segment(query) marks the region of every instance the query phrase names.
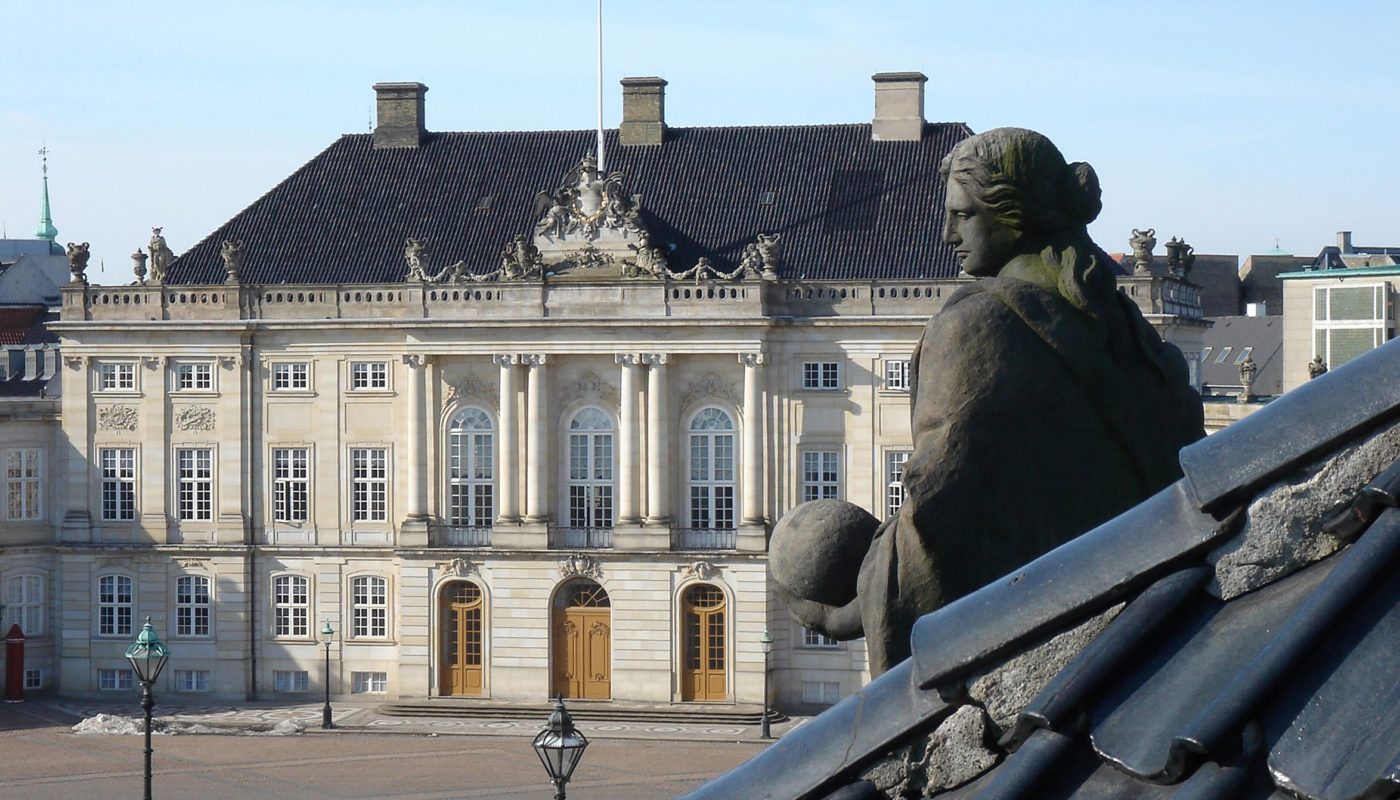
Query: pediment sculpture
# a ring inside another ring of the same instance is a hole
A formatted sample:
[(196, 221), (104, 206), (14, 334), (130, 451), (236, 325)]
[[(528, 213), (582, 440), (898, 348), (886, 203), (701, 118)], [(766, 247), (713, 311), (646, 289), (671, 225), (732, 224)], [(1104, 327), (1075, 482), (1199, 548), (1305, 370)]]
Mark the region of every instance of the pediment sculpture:
[(624, 175), (620, 170), (605, 175), (598, 169), (595, 157), (589, 153), (567, 174), (561, 184), (554, 192), (541, 192), (537, 197), (536, 211), (539, 216), (535, 233), (552, 241), (564, 240), (576, 234), (582, 240), (591, 241), (599, 238), (600, 231), (640, 230), (639, 207), (627, 187)]

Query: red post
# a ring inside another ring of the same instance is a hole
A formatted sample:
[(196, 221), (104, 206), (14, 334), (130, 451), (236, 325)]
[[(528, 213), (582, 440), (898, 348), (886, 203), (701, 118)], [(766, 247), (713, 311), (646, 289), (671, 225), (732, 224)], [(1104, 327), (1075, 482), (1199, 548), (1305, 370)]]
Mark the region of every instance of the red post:
[(10, 628), (5, 639), (6, 664), (5, 675), (5, 688), (4, 701), (8, 703), (15, 703), (24, 702), (24, 646), (25, 638), (19, 626), (16, 622)]

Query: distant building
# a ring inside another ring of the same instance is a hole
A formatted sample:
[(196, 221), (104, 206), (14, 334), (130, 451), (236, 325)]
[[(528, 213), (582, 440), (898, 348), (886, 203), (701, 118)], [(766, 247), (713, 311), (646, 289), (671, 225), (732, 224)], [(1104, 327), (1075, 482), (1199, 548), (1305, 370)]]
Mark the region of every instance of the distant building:
[(1309, 365), (1316, 358), (1329, 368), (1337, 367), (1393, 338), (1395, 334), (1395, 295), (1400, 283), (1400, 247), (1353, 246), (1351, 231), (1339, 232), (1337, 245), (1324, 247), (1305, 269), (1278, 275), (1283, 282), (1285, 311), (1283, 387), (1285, 391), (1310, 379)]
[[(1201, 388), (1207, 432), (1214, 432), (1256, 410), (1263, 403), (1281, 394), (1283, 321), (1282, 316), (1227, 316), (1214, 319), (1214, 324), (1205, 334), (1201, 362)], [(1249, 392), (1252, 399), (1242, 397), (1244, 390), (1242, 368), (1247, 360), (1251, 360), (1256, 371)]]

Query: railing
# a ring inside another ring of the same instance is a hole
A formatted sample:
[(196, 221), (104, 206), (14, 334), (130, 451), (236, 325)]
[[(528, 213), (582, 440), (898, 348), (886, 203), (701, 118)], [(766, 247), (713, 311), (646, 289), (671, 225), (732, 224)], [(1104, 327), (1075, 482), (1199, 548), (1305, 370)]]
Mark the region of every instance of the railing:
[(440, 542), (442, 546), (463, 547), (490, 547), (492, 527), (488, 526), (450, 526), (440, 529)]
[(736, 550), (737, 532), (734, 528), (682, 528), (674, 530), (672, 547), (676, 550)]
[(549, 532), (549, 539), (548, 544), (551, 549), (604, 549), (613, 547), (613, 528), (567, 527), (550, 527)]

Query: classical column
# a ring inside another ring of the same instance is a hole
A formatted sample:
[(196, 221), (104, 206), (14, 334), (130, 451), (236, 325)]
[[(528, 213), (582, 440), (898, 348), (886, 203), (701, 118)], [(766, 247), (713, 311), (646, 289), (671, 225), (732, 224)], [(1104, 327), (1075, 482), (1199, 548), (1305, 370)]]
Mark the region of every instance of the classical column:
[(520, 519), (518, 504), (517, 479), (518, 472), (517, 459), (518, 436), (515, 411), (516, 407), (515, 366), (519, 361), (519, 356), (512, 354), (498, 354), (493, 356), (493, 362), (500, 367), (500, 383), (499, 422), (500, 430), (498, 487), (499, 491), (497, 524), (518, 523)]
[(648, 482), (647, 523), (660, 526), (671, 523), (671, 512), (668, 492), (670, 476), (669, 469), (669, 445), (671, 433), (667, 425), (668, 414), (667, 373), (668, 353), (644, 354), (643, 360), (649, 366), (647, 395), (648, 401), (647, 448)]
[(739, 360), (744, 366), (742, 473), (742, 520), (744, 524), (762, 525), (765, 521), (762, 506), (763, 457), (762, 452), (763, 430), (762, 377), (761, 366), (766, 359), (762, 353), (739, 354)]
[(622, 366), (620, 396), (620, 425), (616, 476), (618, 489), (617, 520), (618, 524), (636, 524), (641, 522), (638, 500), (638, 486), (639, 458), (637, 415), (638, 393), (636, 375), (640, 357), (635, 354), (618, 354), (615, 361)]
[(547, 522), (549, 518), (548, 497), (547, 430), (547, 391), (544, 371), (547, 358), (546, 354), (536, 354), (523, 357), (527, 367), (527, 457), (526, 514), (525, 521), (535, 523)]
[(405, 400), (409, 417), (409, 438), (406, 455), (407, 469), (405, 477), (408, 487), (406, 510), (406, 522), (422, 522), (428, 519), (427, 507), (428, 502), (426, 458), (427, 436), (427, 411), (425, 403), (425, 388), (426, 356), (410, 353), (401, 357), (407, 368), (407, 383)]

